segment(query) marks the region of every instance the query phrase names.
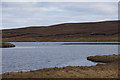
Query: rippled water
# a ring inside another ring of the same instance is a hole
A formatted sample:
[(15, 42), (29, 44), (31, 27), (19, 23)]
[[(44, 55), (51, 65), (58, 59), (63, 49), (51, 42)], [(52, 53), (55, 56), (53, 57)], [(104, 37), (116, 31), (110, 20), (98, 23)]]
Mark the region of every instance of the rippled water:
[(118, 54), (118, 45), (60, 45), (65, 42), (11, 42), (17, 46), (14, 48), (3, 48), (2, 51), (2, 71), (3, 73), (7, 72), (26, 71), (40, 69), (52, 67), (56, 67), (71, 66), (88, 66), (95, 65), (96, 63), (89, 61), (86, 60), (86, 57), (91, 56), (100, 55), (117, 54)]

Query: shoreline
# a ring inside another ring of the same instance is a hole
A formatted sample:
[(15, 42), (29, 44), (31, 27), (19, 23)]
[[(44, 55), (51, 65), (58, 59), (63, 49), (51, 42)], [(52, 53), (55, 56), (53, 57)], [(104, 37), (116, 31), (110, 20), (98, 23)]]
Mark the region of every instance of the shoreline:
[(118, 72), (117, 74), (118, 68), (117, 64), (118, 66), (117, 59), (118, 61), (118, 56), (120, 56), (120, 55), (105, 55), (101, 56), (91, 56), (87, 57), (88, 60), (88, 57), (90, 61), (93, 61), (94, 58), (94, 62), (101, 62), (101, 59), (103, 63), (104, 62), (107, 64), (99, 64), (92, 66), (71, 66), (63, 67), (57, 68), (59, 67), (49, 68), (41, 69), (33, 71), (21, 72), (10, 72), (2, 74), (2, 77), (5, 78), (118, 78)]
[[(38, 42), (41, 43), (60, 43), (60, 45), (120, 45), (120, 42)], [(8, 42), (11, 43), (12, 43), (12, 42)], [(17, 43), (16, 41), (15, 43)], [(13, 43), (14, 43), (15, 42), (13, 42)], [(19, 43), (20, 43), (20, 42), (19, 41)], [(21, 43), (22, 43), (22, 42), (21, 41)], [(23, 41), (23, 43), (24, 43), (24, 42)], [(27, 43), (27, 42), (26, 41), (26, 43)]]
[[(25, 41), (23, 41), (21, 40), (21, 41), (14, 41), (14, 40), (11, 40), (9, 41), (9, 40), (6, 41), (5, 39), (5, 42), (119, 42), (118, 39), (115, 39), (115, 40), (37, 40), (37, 41), (36, 40), (31, 40), (31, 41), (25, 40)], [(3, 41), (4, 41), (4, 40)]]
[(99, 43), (100, 42), (96, 43), (65, 43), (62, 45), (120, 45), (120, 43), (114, 43), (110, 42), (112, 43), (106, 42), (108, 43), (101, 43), (103, 42)]

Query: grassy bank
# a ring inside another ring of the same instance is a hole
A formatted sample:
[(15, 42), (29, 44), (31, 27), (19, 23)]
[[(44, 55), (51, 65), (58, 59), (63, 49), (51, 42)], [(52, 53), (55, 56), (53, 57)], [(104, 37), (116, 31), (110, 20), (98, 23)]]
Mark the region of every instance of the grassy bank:
[(15, 45), (7, 42), (0, 42), (0, 48), (4, 48), (15, 47)]
[(65, 43), (62, 45), (120, 45), (120, 43)]
[(51, 37), (53, 38), (45, 37), (46, 38), (38, 37), (37, 38), (31, 37), (33, 38), (26, 37), (18, 38), (20, 37), (16, 38), (17, 37), (9, 38), (2, 38), (3, 41), (8, 42), (118, 42), (118, 36), (114, 37), (109, 36), (106, 38), (105, 36), (93, 37), (80, 37), (82, 36), (76, 37), (66, 37), (62, 36), (64, 37), (56, 37), (58, 38)]
[(98, 56), (91, 56), (87, 57), (87, 61), (88, 60), (95, 62), (110, 63), (117, 62), (120, 56), (120, 55), (106, 55), (100, 56), (96, 55)]
[[(102, 58), (102, 62), (107, 62), (107, 64), (98, 64), (94, 66), (69, 66), (60, 68), (54, 67), (56, 68), (51, 68), (36, 70), (36, 71), (20, 72), (11, 72), (3, 74), (2, 75), (3, 78), (118, 78), (118, 63), (115, 62), (114, 59), (116, 60), (118, 57), (118, 55), (110, 55), (106, 56), (99, 56), (99, 59), (98, 56), (93, 56), (95, 57), (91, 56), (87, 58), (92, 61), (93, 61), (94, 58), (94, 61), (99, 62), (101, 62), (101, 58)], [(105, 58), (108, 57), (110, 58)]]

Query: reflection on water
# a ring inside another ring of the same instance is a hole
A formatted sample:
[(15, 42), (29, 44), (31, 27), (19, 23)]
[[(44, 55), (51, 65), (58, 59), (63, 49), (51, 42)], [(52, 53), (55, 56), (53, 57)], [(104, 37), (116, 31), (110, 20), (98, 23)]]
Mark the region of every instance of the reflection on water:
[(65, 42), (11, 42), (17, 46), (14, 48), (6, 48), (2, 49), (2, 64), (3, 70), (2, 68), (3, 73), (6, 72), (20, 71), (24, 71), (40, 69), (52, 67), (56, 67), (71, 66), (88, 66), (95, 65), (96, 63), (89, 61), (86, 60), (87, 55), (88, 56), (100, 55), (117, 54), (118, 54), (118, 46), (116, 45), (60, 45), (64, 43)]

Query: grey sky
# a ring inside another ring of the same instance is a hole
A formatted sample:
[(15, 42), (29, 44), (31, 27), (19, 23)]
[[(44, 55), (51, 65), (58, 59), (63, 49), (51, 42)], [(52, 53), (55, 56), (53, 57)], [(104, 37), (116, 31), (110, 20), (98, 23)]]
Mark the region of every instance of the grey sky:
[(117, 20), (118, 18), (118, 3), (116, 2), (3, 2), (2, 5), (2, 27), (3, 29), (10, 28), (17, 28), (31, 26), (44, 26), (57, 24), (64, 23), (70, 23), (87, 22), (98, 21), (113, 20)]

